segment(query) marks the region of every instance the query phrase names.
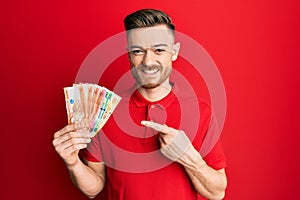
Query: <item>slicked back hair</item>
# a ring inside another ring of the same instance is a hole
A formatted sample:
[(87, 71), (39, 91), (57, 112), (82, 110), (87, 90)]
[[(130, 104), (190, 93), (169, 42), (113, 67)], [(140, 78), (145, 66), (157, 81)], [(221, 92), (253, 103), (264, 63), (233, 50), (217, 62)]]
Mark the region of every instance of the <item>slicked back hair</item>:
[(152, 27), (158, 25), (165, 25), (174, 32), (175, 31), (175, 27), (170, 17), (164, 12), (159, 10), (151, 9), (142, 9), (130, 14), (124, 18), (124, 24), (126, 31), (133, 29), (138, 28)]

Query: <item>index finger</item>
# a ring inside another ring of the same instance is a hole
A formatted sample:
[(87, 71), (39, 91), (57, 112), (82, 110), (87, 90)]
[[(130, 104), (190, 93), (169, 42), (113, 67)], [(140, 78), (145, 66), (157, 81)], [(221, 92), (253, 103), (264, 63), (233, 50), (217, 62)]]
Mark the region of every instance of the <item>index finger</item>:
[(70, 124), (61, 129), (54, 134), (54, 138), (56, 138), (61, 136), (69, 132), (74, 131), (76, 130), (84, 127), (82, 123), (73, 123), (75, 124)]
[(153, 129), (159, 132), (165, 132), (165, 128), (168, 126), (160, 124), (155, 122), (149, 121), (143, 121), (145, 120), (141, 121), (141, 124), (145, 126)]

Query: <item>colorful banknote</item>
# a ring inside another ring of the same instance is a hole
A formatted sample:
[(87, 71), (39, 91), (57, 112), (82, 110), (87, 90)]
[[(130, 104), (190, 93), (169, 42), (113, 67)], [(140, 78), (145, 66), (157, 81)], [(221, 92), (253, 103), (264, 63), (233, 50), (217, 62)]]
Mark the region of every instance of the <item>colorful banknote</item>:
[(68, 120), (68, 124), (79, 123), (83, 123), (87, 129), (94, 135), (95, 135), (100, 131), (107, 121), (122, 98), (116, 94), (108, 89), (104, 87), (94, 84), (82, 83), (78, 83), (80, 84), (75, 84), (71, 87), (65, 87), (64, 92), (66, 105)]

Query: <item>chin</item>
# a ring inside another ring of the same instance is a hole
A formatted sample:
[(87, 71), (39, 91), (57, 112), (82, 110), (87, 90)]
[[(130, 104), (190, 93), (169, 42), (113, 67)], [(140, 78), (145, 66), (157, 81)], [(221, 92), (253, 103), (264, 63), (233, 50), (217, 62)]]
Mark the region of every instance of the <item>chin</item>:
[(147, 83), (149, 84), (145, 84), (141, 85), (142, 88), (147, 89), (153, 89), (159, 86), (161, 84), (151, 83)]

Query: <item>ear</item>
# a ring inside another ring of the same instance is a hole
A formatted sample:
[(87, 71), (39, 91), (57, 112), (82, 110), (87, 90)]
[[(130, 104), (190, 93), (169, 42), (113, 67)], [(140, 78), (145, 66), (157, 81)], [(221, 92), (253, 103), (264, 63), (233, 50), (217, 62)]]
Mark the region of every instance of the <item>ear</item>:
[(179, 42), (173, 45), (172, 57), (172, 61), (175, 61), (177, 59), (179, 52), (180, 47), (180, 43)]

